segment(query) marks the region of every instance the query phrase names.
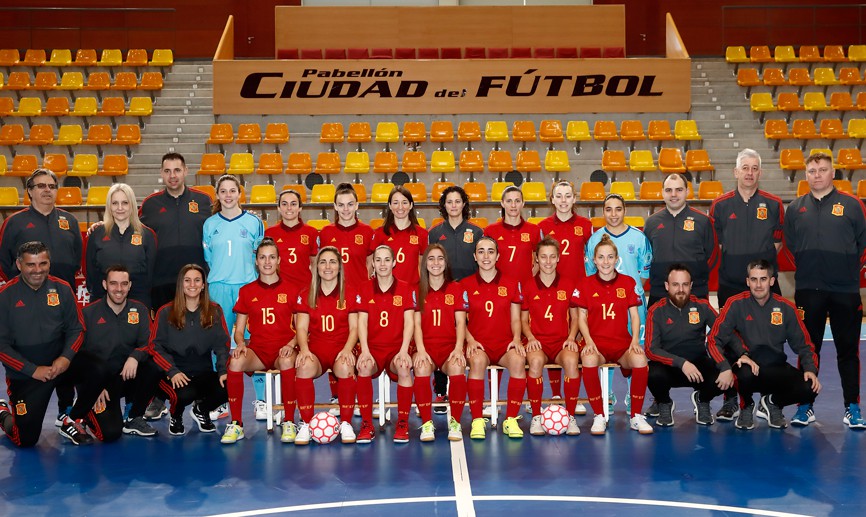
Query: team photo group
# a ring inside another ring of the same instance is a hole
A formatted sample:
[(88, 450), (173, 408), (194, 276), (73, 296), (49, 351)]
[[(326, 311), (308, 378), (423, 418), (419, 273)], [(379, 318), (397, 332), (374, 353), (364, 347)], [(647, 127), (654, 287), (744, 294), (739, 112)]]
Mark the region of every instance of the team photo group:
[[(736, 429), (751, 430), (762, 420), (777, 430), (789, 425), (783, 407), (797, 406), (789, 423), (805, 427), (816, 420), (815, 403), (820, 393), (820, 354), (828, 317), (842, 386), (843, 403), (823, 399), (821, 421), (866, 430), (859, 406), (860, 379), (859, 344), (862, 315), (859, 274), (866, 260), (866, 208), (858, 198), (835, 189), (832, 157), (818, 152), (805, 160), (809, 191), (789, 203), (759, 188), (761, 156), (747, 148), (736, 156), (735, 187), (712, 202), (708, 212), (688, 204), (688, 178), (674, 173), (663, 180), (663, 207), (647, 218), (642, 229), (626, 224), (627, 203), (619, 194), (608, 193), (600, 207), (605, 224), (594, 231), (591, 220), (576, 213), (577, 187), (564, 180), (550, 185), (551, 215), (535, 224), (525, 219), (522, 190), (512, 185), (502, 192), (500, 219), (483, 228), (473, 223), (468, 195), (458, 185), (446, 188), (437, 204), (443, 220), (428, 230), (418, 218), (412, 194), (401, 185), (390, 192), (382, 226), (375, 229), (358, 219), (359, 199), (351, 183), (336, 186), (332, 222), (319, 230), (302, 221), (302, 195), (289, 189), (278, 195), (279, 222), (269, 225), (241, 206), (242, 182), (229, 174), (216, 180), (216, 200), (187, 184), (187, 165), (179, 153), (163, 155), (160, 173), (164, 189), (138, 202), (131, 186), (117, 182), (110, 188), (102, 221), (91, 226), (83, 239), (76, 216), (56, 206), (58, 177), (39, 168), (25, 180), (30, 206), (5, 218), (0, 229), (0, 267), (6, 283), (0, 291), (0, 357), (6, 373), (9, 400), (0, 400), (0, 426), (15, 447), (36, 446), (56, 392), (58, 433), (75, 446), (159, 433), (153, 422), (166, 418), (168, 435), (183, 436), (190, 424), (230, 445), (244, 438), (244, 416), (278, 423), (281, 442), (302, 445), (318, 442), (370, 443), (376, 438), (374, 380), (383, 373), (397, 383), (393, 442), (433, 441), (440, 432), (452, 441), (485, 439), (496, 406), (484, 401), (491, 366), (507, 371), (502, 433), (515, 440), (528, 434), (605, 435), (613, 372), (627, 378), (629, 428), (643, 435), (676, 423), (671, 388), (689, 388), (694, 420), (699, 426), (730, 420)], [(793, 293), (781, 294), (777, 256), (795, 264)], [(274, 413), (266, 402), (265, 371), (273, 372), (281, 400)], [(91, 301), (81, 310), (74, 290), (80, 269)], [(252, 413), (244, 415), (246, 376), (255, 391)], [(717, 306), (710, 302), (710, 274), (718, 268)], [(315, 378), (327, 376), (330, 392), (316, 394)], [(467, 429), (461, 421), (467, 401), (472, 420)], [(413, 404), (421, 429), (409, 428)], [(434, 413), (444, 414), (446, 425), (434, 426)], [(520, 425), (525, 402), (529, 425)]]

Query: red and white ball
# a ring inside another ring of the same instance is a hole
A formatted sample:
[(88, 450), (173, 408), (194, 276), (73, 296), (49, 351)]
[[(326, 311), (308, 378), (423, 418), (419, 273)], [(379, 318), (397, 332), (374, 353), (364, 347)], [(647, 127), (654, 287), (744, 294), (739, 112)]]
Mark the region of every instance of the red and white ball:
[(339, 423), (336, 417), (325, 411), (317, 413), (313, 416), (309, 423), (312, 438), (316, 443), (325, 444), (332, 442), (337, 437), (338, 433)]
[(565, 433), (567, 429), (569, 421), (569, 415), (563, 406), (553, 404), (546, 407), (542, 412), (542, 428), (550, 435), (561, 435)]

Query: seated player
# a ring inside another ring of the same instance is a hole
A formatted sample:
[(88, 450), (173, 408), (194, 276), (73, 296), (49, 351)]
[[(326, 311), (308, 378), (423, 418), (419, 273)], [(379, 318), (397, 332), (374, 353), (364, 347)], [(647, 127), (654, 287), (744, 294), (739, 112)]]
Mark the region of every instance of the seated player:
[[(226, 383), (226, 365), (228, 360), (230, 341), (224, 318), (220, 306), (210, 300), (204, 269), (196, 264), (187, 264), (179, 272), (174, 301), (159, 308), (152, 328), (149, 349), (155, 363), (166, 373), (159, 385), (170, 401), (170, 416), (169, 433), (175, 436), (184, 435), (183, 410), (192, 403), (190, 414), (196, 422), (200, 431), (206, 433), (217, 432), (208, 412), (227, 402)], [(216, 356), (216, 372), (212, 355)]]
[[(736, 428), (750, 430), (754, 428), (754, 415), (766, 419), (770, 427), (780, 429), (788, 426), (781, 408), (793, 404), (811, 404), (822, 388), (817, 376), (818, 363), (814, 347), (794, 304), (770, 290), (775, 281), (772, 266), (764, 259), (749, 262), (747, 269), (747, 283), (750, 291), (729, 297), (707, 340), (707, 347), (721, 372), (717, 382), (722, 390), (734, 385), (734, 377), (743, 406), (735, 423)], [(799, 369), (788, 363), (784, 348), (785, 342), (798, 357)], [(722, 352), (725, 347), (730, 347), (738, 359), (732, 366)], [(755, 392), (761, 392), (760, 407), (756, 412), (753, 396)]]
[(712, 327), (718, 315), (707, 300), (691, 296), (691, 276), (685, 265), (671, 264), (665, 285), (669, 296), (650, 307), (647, 318), (646, 353), (649, 363), (648, 387), (658, 405), (659, 412), (655, 423), (660, 426), (673, 426), (675, 405), (670, 396), (670, 388), (690, 386), (694, 389), (691, 398), (697, 423), (703, 425), (710, 425), (715, 422), (710, 408), (710, 401), (721, 393), (715, 383), (718, 371), (706, 348), (707, 329)]
[(517, 418), (526, 388), (526, 352), (521, 340), (520, 304), (523, 300), (517, 279), (504, 277), (496, 267), (499, 256), (496, 240), (486, 235), (477, 241), (475, 256), (479, 268), (477, 273), (462, 280), (461, 284), (468, 298), (466, 354), (469, 365), (469, 377), (467, 383), (470, 410), (473, 418), (469, 438), (482, 440), (486, 438), (486, 421), (483, 417), (484, 386), (488, 366), (496, 363), (509, 371), (506, 418), (503, 423), (502, 430), (511, 438), (523, 438), (523, 432), (519, 427)]
[(607, 422), (603, 412), (600, 381), (598, 375), (598, 367), (610, 361), (618, 362), (621, 366), (632, 370), (630, 418), (630, 428), (642, 434), (650, 434), (654, 431), (641, 413), (647, 384), (648, 369), (646, 356), (639, 343), (640, 323), (638, 308), (642, 302), (637, 294), (634, 279), (627, 275), (618, 273), (615, 268), (619, 258), (617, 248), (608, 235), (603, 235), (593, 252), (593, 260), (598, 272), (586, 279), (579, 289), (576, 303), (579, 309), (579, 328), (585, 342), (581, 352), (581, 360), (584, 371), (583, 377), (590, 404), (595, 414), (590, 434), (601, 435), (606, 433)]
[(565, 374), (564, 388), (565, 398), (565, 408), (569, 416), (567, 435), (578, 435), (580, 431), (574, 416), (580, 389), (579, 358), (579, 349), (576, 342), (578, 330), (577, 307), (570, 305), (577, 288), (576, 281), (557, 273), (559, 258), (559, 243), (550, 236), (545, 236), (536, 247), (536, 260), (540, 272), (523, 287), (522, 324), (523, 333), (526, 339), (526, 360), (528, 367), (527, 391), (533, 417), (530, 426), (530, 435), (545, 435), (542, 425), (541, 402), (543, 390), (543, 366), (551, 361), (561, 366)]
[(395, 259), (393, 250), (384, 244), (374, 249), (373, 258), (374, 278), (361, 285), (358, 324), (360, 351), (356, 364), (358, 373), (357, 394), (362, 423), (357, 439), (357, 443), (369, 443), (374, 439), (373, 416), (373, 377), (384, 372), (397, 379), (398, 418), (393, 438), (395, 443), (406, 443), (409, 439), (408, 419), (413, 397), (412, 362), (410, 346), (414, 332), (415, 294), (408, 284), (394, 277)]
[(296, 390), (301, 422), (294, 444), (301, 445), (309, 443), (310, 429), (308, 424), (314, 413), (315, 391), (313, 380), (329, 370), (333, 371), (337, 378), (338, 396), (340, 407), (340, 430), (341, 440), (343, 444), (355, 443), (356, 436), (351, 424), (356, 393), (355, 364), (354, 348), (358, 341), (358, 322), (357, 305), (359, 300), (353, 289), (346, 285), (342, 260), (338, 249), (328, 245), (317, 253), (310, 286), (301, 291), (296, 300), (296, 328), (298, 345)]
[(466, 388), (464, 343), (465, 339), (467, 302), (465, 293), (460, 285), (452, 280), (448, 259), (444, 247), (435, 243), (428, 246), (422, 257), (418, 309), (415, 314), (415, 346), (417, 351), (413, 357), (415, 377), (415, 398), (422, 424), (420, 440), (426, 442), (435, 440), (435, 430), (432, 418), (432, 394), (430, 376), (435, 369), (441, 369), (448, 377), (448, 393), (451, 409), (451, 415), (448, 426), (448, 438), (452, 441), (462, 441), (460, 418), (466, 402)]

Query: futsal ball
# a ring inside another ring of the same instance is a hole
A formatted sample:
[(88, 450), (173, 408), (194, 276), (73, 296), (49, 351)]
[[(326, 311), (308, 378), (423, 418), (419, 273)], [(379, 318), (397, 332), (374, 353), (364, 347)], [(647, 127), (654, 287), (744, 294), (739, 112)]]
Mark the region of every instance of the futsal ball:
[(313, 416), (309, 423), (312, 438), (316, 443), (325, 444), (332, 442), (337, 437), (339, 423), (335, 416), (323, 411)]
[(542, 412), (542, 428), (550, 435), (560, 435), (566, 432), (569, 420), (569, 415), (563, 406), (557, 405), (548, 405)]

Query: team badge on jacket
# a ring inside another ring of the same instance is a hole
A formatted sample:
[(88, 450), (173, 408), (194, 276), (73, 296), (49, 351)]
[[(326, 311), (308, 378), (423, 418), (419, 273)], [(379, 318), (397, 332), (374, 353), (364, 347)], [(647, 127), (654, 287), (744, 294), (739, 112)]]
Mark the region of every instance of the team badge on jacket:
[(694, 220), (690, 219), (688, 219), (684, 221), (683, 229), (686, 231), (694, 231)]
[(188, 211), (191, 213), (198, 213), (199, 211), (199, 207), (197, 203), (198, 202), (192, 201), (188, 203)]
[(766, 220), (768, 215), (766, 206), (759, 206), (757, 209), (757, 219), (760, 220)]
[(782, 325), (783, 323), (783, 316), (781, 312), (777, 312), (778, 310), (777, 308), (775, 311), (771, 313), (771, 324), (776, 325)]
[(58, 218), (58, 225), (60, 229), (64, 230), (68, 230), (70, 229), (69, 222), (68, 220), (64, 218), (60, 218), (59, 220)]
[(56, 291), (52, 291), (47, 294), (47, 305), (50, 306), (59, 306), (60, 302), (59, 295)]
[(498, 287), (497, 292), (498, 296), (503, 297), (507, 297), (508, 295), (508, 291), (506, 287)]
[(142, 244), (142, 238), (140, 234), (133, 234), (131, 237), (131, 244), (134, 245), (138, 246)]
[(310, 244), (309, 243), (309, 236), (307, 235), (301, 235), (300, 242), (301, 240), (301, 244), (306, 245)]
[(463, 238), (463, 242), (469, 244), (473, 243), (474, 239), (474, 235), (471, 230), (467, 229), (464, 233)]
[(690, 324), (699, 324), (700, 322), (700, 315), (699, 313), (695, 311), (691, 311), (688, 315), (688, 320)]
[(128, 314), (127, 320), (128, 324), (138, 324), (139, 322), (139, 313), (136, 311), (131, 310)]
[(833, 205), (831, 213), (835, 216), (843, 216), (844, 214), (844, 207), (842, 204), (838, 203)]

